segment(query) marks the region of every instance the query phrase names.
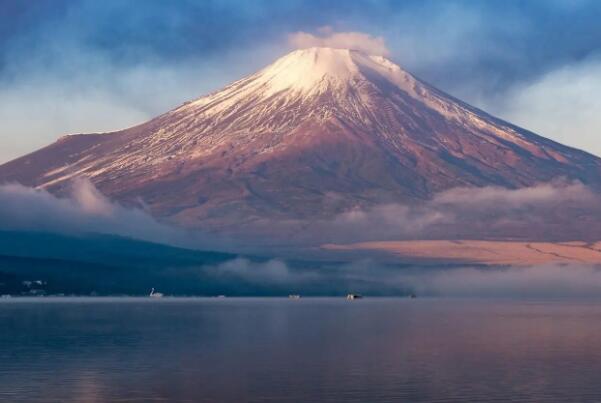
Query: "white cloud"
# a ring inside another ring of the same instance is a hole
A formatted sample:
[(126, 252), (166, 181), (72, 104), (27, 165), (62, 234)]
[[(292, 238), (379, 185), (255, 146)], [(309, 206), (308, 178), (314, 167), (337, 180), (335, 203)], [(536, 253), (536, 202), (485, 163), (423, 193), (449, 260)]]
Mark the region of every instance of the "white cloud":
[[(39, 55), (35, 58), (18, 54), (10, 60), (11, 80), (0, 81), (0, 120), (2, 124), (2, 137), (0, 141), (0, 164), (45, 146), (66, 134), (108, 132), (122, 129), (144, 122), (185, 102), (201, 96), (261, 67), (264, 59), (268, 59), (281, 50), (264, 46), (253, 49), (253, 57), (248, 57), (249, 50), (222, 54), (211, 59), (192, 59), (176, 63), (169, 61), (147, 61), (143, 64), (121, 65), (106, 57), (76, 44), (58, 50), (51, 48), (46, 51), (54, 59), (59, 52), (61, 62), (41, 69), (44, 57)], [(236, 63), (240, 59), (251, 60), (247, 63)]]
[(518, 237), (540, 238), (548, 236), (559, 237), (563, 240), (601, 240), (601, 197), (580, 183), (562, 183), (544, 184), (524, 189), (506, 189), (498, 187), (468, 188), (456, 188), (437, 194), (432, 200), (416, 205), (384, 204), (365, 209), (351, 209), (330, 219), (261, 220), (237, 229), (236, 233), (208, 235), (201, 231), (187, 231), (158, 222), (143, 210), (127, 208), (107, 199), (86, 180), (74, 181), (70, 198), (58, 198), (45, 191), (14, 185), (0, 186), (0, 230), (21, 230), (78, 233), (92, 232), (114, 234), (150, 241), (194, 248), (246, 251), (273, 253), (277, 247), (301, 246), (368, 241), (419, 239), (470, 239)]
[[(347, 243), (351, 242), (416, 239), (456, 239), (515, 238), (522, 237), (534, 239), (553, 237), (565, 240), (591, 240), (596, 237), (601, 237), (601, 195), (579, 182), (558, 181), (519, 189), (509, 189), (493, 186), (484, 187), (456, 188), (436, 194), (432, 199), (418, 204), (382, 204), (367, 208), (356, 208), (345, 211), (330, 219), (308, 220), (266, 220), (255, 223), (253, 229), (248, 231), (267, 235), (262, 243), (300, 244)], [(255, 233), (253, 240), (259, 240)]]
[(335, 32), (329, 27), (324, 27), (319, 30), (317, 35), (305, 32), (297, 32), (289, 35), (289, 43), (296, 48), (323, 47), (350, 49), (362, 51), (368, 54), (386, 56), (390, 53), (385, 43), (384, 38), (380, 36), (376, 37), (362, 32)]
[(303, 271), (292, 271), (284, 261), (277, 259), (267, 260), (269, 261), (254, 262), (248, 259), (239, 257), (225, 262), (216, 266), (203, 268), (209, 273), (214, 276), (234, 280), (242, 280), (251, 283), (266, 286), (294, 284), (320, 278), (317, 274), (309, 270)]
[(595, 202), (597, 197), (590, 189), (579, 182), (559, 183), (545, 183), (530, 187), (515, 189), (509, 189), (493, 186), (477, 188), (455, 188), (437, 194), (432, 201), (432, 206), (455, 206), (471, 210), (482, 208), (490, 210), (502, 210), (532, 205), (540, 207), (546, 204), (571, 201), (590, 202)]
[(108, 200), (87, 180), (79, 179), (73, 183), (71, 196), (67, 198), (58, 198), (45, 191), (14, 184), (0, 186), (0, 230), (40, 231), (47, 232), (74, 234), (97, 233), (112, 234), (155, 242), (182, 245), (187, 238), (193, 240), (181, 231), (160, 223), (142, 210), (126, 208)]
[(579, 148), (601, 156), (601, 81), (601, 60), (595, 59), (576, 64), (562, 67), (547, 74), (525, 85), (521, 85), (513, 88), (503, 95), (503, 99), (492, 103), (487, 109), (491, 112), (516, 124), (564, 144)]

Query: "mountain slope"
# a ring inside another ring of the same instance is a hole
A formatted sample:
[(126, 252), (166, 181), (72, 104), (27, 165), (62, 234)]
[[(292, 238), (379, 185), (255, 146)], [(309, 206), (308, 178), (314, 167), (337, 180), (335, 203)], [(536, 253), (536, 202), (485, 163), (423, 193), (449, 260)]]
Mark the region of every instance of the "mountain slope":
[(81, 294), (97, 293), (101, 295), (120, 294), (147, 295), (151, 287), (160, 287), (161, 291), (181, 295), (216, 295), (233, 289), (227, 289), (205, 272), (211, 268), (238, 258), (238, 256), (224, 253), (190, 250), (114, 236), (98, 234), (70, 235), (36, 232), (0, 230), (0, 294), (14, 294), (29, 293), (29, 287), (22, 282), (40, 280), (45, 285), (33, 286), (48, 293)]
[(455, 187), (495, 185), (511, 188), (528, 186), (560, 177), (580, 181), (594, 188), (601, 188), (601, 160), (587, 153), (564, 146), (502, 121), (445, 94), (412, 76), (387, 59), (346, 49), (312, 48), (292, 52), (264, 69), (219, 91), (186, 104), (139, 126), (114, 133), (66, 136), (50, 146), (0, 166), (0, 182), (19, 182), (25, 185), (41, 187), (58, 194), (66, 192), (72, 178), (85, 175), (105, 194), (126, 204), (144, 204), (156, 215), (185, 225), (226, 228), (261, 219), (317, 218), (330, 217), (350, 208), (393, 202), (412, 203), (427, 199), (437, 192)]

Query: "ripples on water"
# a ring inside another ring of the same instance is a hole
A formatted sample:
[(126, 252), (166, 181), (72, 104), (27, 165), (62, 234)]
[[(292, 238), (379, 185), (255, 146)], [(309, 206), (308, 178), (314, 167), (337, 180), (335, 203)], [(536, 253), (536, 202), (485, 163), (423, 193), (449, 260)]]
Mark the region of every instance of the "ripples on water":
[(507, 301), (407, 299), (366, 299), (352, 302), (341, 299), (162, 299), (65, 299), (19, 300), (0, 301), (0, 401), (99, 402), (111, 401), (222, 402), (298, 402), (302, 401), (351, 402), (481, 402), (494, 401), (563, 402), (601, 401), (601, 303), (550, 302), (546, 303)]

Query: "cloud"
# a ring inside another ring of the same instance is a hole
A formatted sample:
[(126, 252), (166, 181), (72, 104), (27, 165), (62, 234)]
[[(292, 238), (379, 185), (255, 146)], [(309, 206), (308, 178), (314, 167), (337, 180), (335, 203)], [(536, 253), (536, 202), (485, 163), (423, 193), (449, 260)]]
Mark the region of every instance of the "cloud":
[(195, 248), (225, 247), (228, 241), (215, 236), (209, 237), (201, 232), (190, 233), (158, 222), (143, 210), (124, 207), (107, 199), (86, 179), (78, 179), (72, 183), (70, 197), (58, 198), (44, 190), (35, 189), (15, 184), (0, 185), (0, 230), (35, 231), (70, 234), (83, 234), (90, 233), (111, 234), (159, 243)]
[(297, 32), (289, 35), (288, 40), (291, 45), (297, 48), (322, 47), (340, 48), (358, 50), (371, 55), (378, 55), (387, 56), (390, 52), (386, 46), (384, 38), (380, 36), (375, 37), (366, 33), (358, 32), (336, 32), (330, 27), (325, 26), (319, 29), (317, 35), (305, 32)]
[(601, 143), (599, 139), (601, 135), (601, 96), (601, 58), (593, 58), (577, 64), (567, 65), (551, 71), (544, 75), (522, 85), (514, 86), (499, 100), (489, 108), (503, 118), (562, 143), (586, 150), (601, 157)]
[[(3, 123), (4, 140), (0, 144), (0, 163), (27, 153), (51, 143), (64, 134), (108, 132), (122, 129), (141, 123), (169, 110), (186, 101), (199, 97), (259, 68), (263, 64), (258, 62), (243, 66), (232, 61), (245, 54), (216, 56), (212, 63), (199, 59), (190, 59), (181, 63), (148, 61), (144, 63), (122, 66), (99, 54), (74, 44), (57, 51), (50, 47), (42, 56), (38, 55), (21, 62), (12, 62), (17, 71), (9, 81), (2, 81), (0, 75), (0, 119)], [(55, 53), (60, 53), (62, 60), (41, 69), (37, 67), (41, 59), (58, 57)], [(259, 54), (263, 51), (269, 54), (269, 50), (258, 49)]]
[[(0, 144), (0, 164), (47, 145), (65, 134), (108, 132), (122, 129), (144, 122), (185, 102), (200, 97), (264, 66), (265, 60), (270, 60), (281, 53), (283, 45), (269, 42), (248, 47), (233, 39), (225, 40), (227, 36), (237, 37), (236, 33), (193, 35), (194, 31), (208, 29), (210, 25), (230, 24), (207, 16), (202, 12), (220, 14), (216, 7), (189, 3), (177, 6), (150, 4), (143, 8), (121, 2), (111, 2), (100, 5), (92, 1), (82, 0), (63, 5), (69, 12), (62, 12), (60, 6), (48, 7), (37, 5), (25, 9), (41, 19), (31, 26), (31, 21), (20, 21), (24, 28), (5, 38), (0, 34), (0, 119), (3, 123)], [(122, 21), (117, 28), (113, 23), (116, 14)], [(5, 16), (0, 16), (0, 28), (4, 20)], [(159, 36), (157, 26), (163, 27)]]
[(284, 285), (288, 285), (311, 281), (318, 277), (316, 273), (308, 270), (304, 271), (292, 271), (285, 261), (277, 259), (259, 262), (252, 261), (246, 258), (236, 258), (216, 266), (205, 269), (211, 275), (215, 277), (227, 278), (231, 280), (243, 281), (253, 284), (259, 284), (263, 286)]
[(274, 259), (258, 261), (245, 258), (236, 258), (217, 265), (195, 267), (191, 272), (195, 275), (200, 277), (204, 282), (212, 284), (216, 289), (227, 290), (229, 295), (286, 295), (298, 293), (305, 295), (322, 296), (345, 295), (351, 292), (368, 293), (372, 295), (392, 295), (405, 294), (409, 292), (406, 284), (398, 281), (397, 276), (402, 273), (394, 268), (381, 265), (369, 259), (362, 259), (349, 263), (310, 261), (301, 261), (289, 262), (279, 259)]
[[(599, 2), (554, 0), (523, 5), (519, 2), (487, 2), (480, 4), (462, 0), (438, 1), (409, 0), (401, 2), (258, 1), (245, 4), (238, 2), (149, 2), (143, 9), (133, 2), (76, 0), (49, 5), (42, 2), (8, 7), (0, 17), (0, 114), (6, 139), (0, 146), (0, 162), (19, 156), (68, 133), (110, 131), (137, 123), (263, 67), (283, 51), (283, 38), (293, 31), (292, 39), (302, 45), (330, 43), (337, 46), (356, 45), (387, 52), (405, 68), (458, 97), (499, 115), (518, 120), (521, 125), (582, 148), (599, 149), (592, 136), (598, 126), (596, 115), (582, 112), (596, 110), (593, 97), (590, 107), (575, 109), (576, 115), (548, 114), (549, 107), (531, 116), (527, 107), (522, 114), (504, 113), (503, 108), (492, 105), (495, 99), (521, 84), (537, 82), (547, 72), (575, 68), (581, 58), (599, 51)], [(593, 85), (596, 69), (592, 65), (587, 77)], [(565, 20), (579, 21), (569, 27), (569, 35), (565, 34)], [(569, 98), (575, 101), (583, 98), (574, 93)], [(318, 29), (325, 24), (332, 24), (336, 28)], [(522, 103), (529, 107), (529, 98), (524, 96)], [(117, 15), (121, 23), (113, 24)]]
[(540, 207), (549, 203), (560, 203), (572, 201), (595, 202), (598, 196), (589, 188), (579, 182), (563, 182), (554, 183), (543, 183), (535, 186), (515, 189), (510, 189), (494, 186), (475, 188), (455, 188), (436, 194), (430, 203), (434, 206), (454, 206), (472, 211), (481, 208), (493, 210), (503, 210), (533, 206)]
[(281, 220), (269, 220), (257, 221), (249, 232), (253, 232), (252, 242), (280, 245), (319, 245), (325, 243), (344, 243), (370, 241), (422, 239), (540, 239), (569, 241), (576, 240), (601, 240), (601, 195), (579, 182), (557, 181), (519, 189), (509, 189), (493, 186), (484, 187), (456, 188), (438, 193), (431, 199), (422, 203), (411, 204), (387, 203), (364, 208), (352, 208), (329, 219)]
[(453, 221), (452, 215), (448, 212), (426, 206), (414, 206), (399, 204), (385, 204), (366, 209), (354, 209), (340, 214), (330, 221), (319, 223), (320, 230), (318, 232), (332, 239), (343, 239), (347, 241), (353, 241), (373, 239), (405, 238), (412, 235), (422, 234), (434, 225)]
[(114, 214), (118, 207), (109, 202), (88, 180), (82, 179), (76, 179), (72, 185), (73, 189), (72, 196), (73, 200), (80, 208), (82, 212), (89, 214), (108, 217)]
[[(377, 295), (404, 295), (413, 291), (425, 296), (482, 297), (572, 297), (595, 296), (601, 294), (601, 268), (583, 265), (553, 265), (503, 269), (462, 267), (440, 269), (429, 267), (406, 268), (363, 259), (348, 264), (299, 261), (293, 264), (281, 259), (254, 260), (245, 258), (237, 258), (215, 265), (178, 270), (209, 281), (214, 289), (223, 289), (237, 295), (285, 295), (289, 292), (316, 295), (343, 295), (349, 291)], [(315, 228), (307, 224), (303, 229), (316, 240), (335, 237), (380, 237), (384, 235), (404, 238), (435, 233), (438, 226), (455, 223), (468, 227), (473, 220), (487, 227), (502, 226), (525, 209), (530, 212), (537, 210), (542, 223), (549, 219), (547, 208), (557, 202), (571, 201), (588, 208), (592, 205), (600, 205), (598, 197), (579, 182), (559, 184), (544, 184), (530, 188), (513, 190), (497, 188), (454, 189), (440, 194), (422, 206), (385, 205), (364, 211), (347, 212), (328, 222), (320, 222)], [(187, 233), (160, 223), (141, 210), (126, 208), (108, 200), (87, 181), (79, 179), (73, 183), (71, 198), (58, 198), (45, 191), (14, 185), (0, 185), (0, 230), (43, 231), (76, 234), (91, 232), (113, 234), (156, 242), (192, 247), (224, 245), (219, 238), (208, 238), (200, 233)], [(262, 247), (273, 255), (277, 249)], [(532, 223), (527, 220), (523, 223), (526, 228)]]
[[(109, 1), (101, 3), (84, 0), (50, 6), (42, 4), (9, 8), (0, 20), (0, 115), (6, 140), (0, 146), (0, 163), (49, 143), (64, 134), (116, 130), (138, 123), (259, 69), (284, 51), (283, 39), (292, 31), (290, 39), (299, 46), (356, 46), (384, 54), (388, 53), (403, 66), (425, 80), (476, 106), (565, 143), (599, 153), (595, 135), (599, 122), (596, 114), (597, 100), (566, 87), (571, 79), (551, 79), (564, 70), (572, 70), (574, 82), (582, 75), (588, 77), (581, 87), (584, 94), (595, 93), (598, 63), (592, 60), (578, 67), (582, 57), (599, 51), (597, 18), (601, 5), (590, 1), (571, 2), (560, 0), (529, 5), (488, 3), (477, 5), (459, 0), (440, 2), (410, 0), (396, 3), (332, 2), (256, 2), (242, 6), (235, 2), (209, 4), (193, 2), (175, 5), (152, 2), (142, 9), (133, 3)], [(570, 36), (563, 33), (566, 19), (580, 22), (570, 27)], [(549, 97), (537, 83), (548, 80)], [(584, 99), (589, 103), (578, 108), (574, 106)], [(317, 28), (325, 24), (334, 24), (335, 28)], [(119, 15), (120, 25), (114, 26), (115, 15)]]
[(600, 197), (580, 182), (559, 182), (553, 183), (545, 183), (530, 187), (515, 189), (509, 189), (495, 186), (455, 188), (435, 194), (432, 199), (422, 204), (413, 205), (393, 204), (378, 205), (368, 209), (353, 209), (341, 214), (324, 226), (335, 229), (340, 234), (359, 234), (363, 238), (383, 239), (396, 236), (404, 238), (411, 237), (428, 236), (437, 227), (446, 225), (463, 223), (468, 228), (472, 222), (485, 222), (489, 227), (504, 226), (513, 221), (539, 222), (541, 217), (548, 217), (549, 208), (559, 205), (577, 205), (591, 211), (600, 211), (594, 207), (601, 201)]
[(549, 183), (522, 189), (506, 189), (498, 187), (456, 188), (435, 195), (431, 200), (418, 204), (389, 204), (375, 205), (369, 208), (352, 208), (328, 219), (298, 219), (276, 220), (267, 218), (219, 233), (208, 234), (200, 230), (186, 230), (159, 222), (143, 210), (124, 207), (107, 199), (87, 180), (75, 180), (70, 197), (58, 198), (45, 191), (16, 185), (0, 185), (0, 230), (20, 230), (68, 233), (107, 233), (190, 248), (225, 250), (270, 256), (303, 253), (305, 257), (317, 252), (310, 248), (327, 243), (346, 243), (370, 241), (425, 239), (529, 239), (565, 241), (598, 241), (601, 237), (601, 196), (579, 182), (565, 182)]
[(368, 259), (362, 259), (347, 263), (305, 263), (301, 268), (293, 268), (283, 260), (274, 260), (255, 262), (242, 257), (216, 265), (198, 269), (205, 280), (222, 286), (234, 293), (285, 295), (298, 292), (304, 295), (343, 295), (353, 292), (369, 295), (407, 295), (413, 292), (422, 297), (503, 298), (575, 298), (598, 297), (601, 293), (601, 267), (592, 265), (566, 264), (541, 265), (525, 267), (449, 267), (441, 268), (429, 266), (414, 267), (387, 265)]

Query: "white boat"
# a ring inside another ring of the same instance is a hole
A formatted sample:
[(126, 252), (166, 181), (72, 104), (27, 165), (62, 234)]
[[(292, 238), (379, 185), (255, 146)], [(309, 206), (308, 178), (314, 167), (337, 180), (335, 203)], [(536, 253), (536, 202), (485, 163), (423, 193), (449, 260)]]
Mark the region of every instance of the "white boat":
[(349, 300), (361, 299), (363, 297), (359, 294), (347, 294), (346, 299)]
[(155, 292), (155, 290), (153, 287), (150, 292), (149, 297), (154, 298), (161, 298), (165, 295), (164, 294), (159, 292)]
[(287, 297), (289, 297), (289, 299), (299, 299), (302, 297), (298, 294), (291, 294)]

